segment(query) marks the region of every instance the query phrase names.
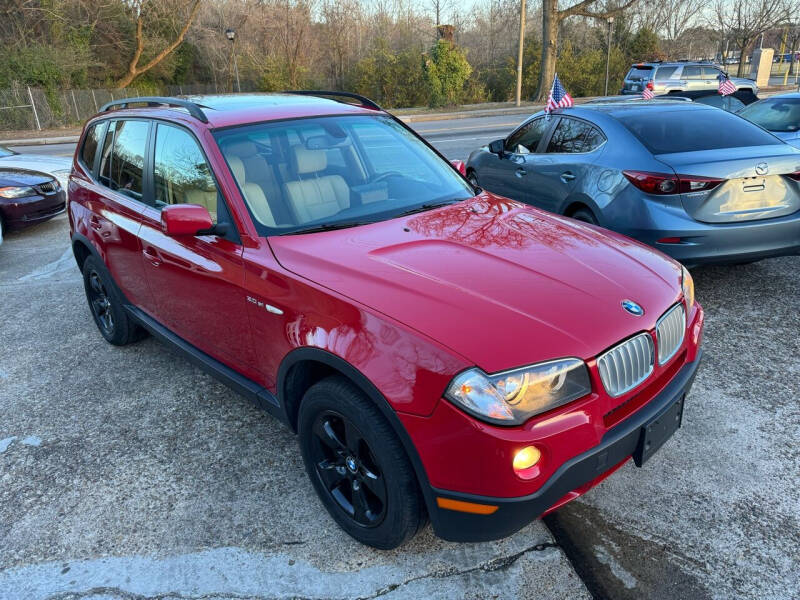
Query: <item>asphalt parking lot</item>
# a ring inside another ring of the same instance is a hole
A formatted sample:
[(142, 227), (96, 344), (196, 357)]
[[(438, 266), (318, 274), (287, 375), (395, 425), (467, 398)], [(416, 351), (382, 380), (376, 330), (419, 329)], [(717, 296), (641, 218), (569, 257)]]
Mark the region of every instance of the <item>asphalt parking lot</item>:
[[(368, 549), (347, 538), (327, 516), (307, 480), (293, 436), (285, 428), (151, 338), (121, 349), (108, 346), (96, 331), (84, 299), (81, 279), (70, 253), (64, 216), (25, 232), (8, 234), (0, 250), (0, 487), (0, 595), (1, 599), (354, 598), (753, 598), (800, 598), (800, 502), (797, 494), (800, 477), (800, 257), (773, 259), (745, 266), (695, 269), (698, 299), (707, 310), (704, 363), (687, 404), (683, 427), (642, 470), (629, 464), (584, 497), (508, 539), (496, 543), (462, 545), (440, 542), (428, 529), (409, 544), (390, 553)], [(462, 158), (479, 143), (498, 136), (499, 123), (463, 120), (449, 125), (428, 123), (419, 128), (451, 158)]]

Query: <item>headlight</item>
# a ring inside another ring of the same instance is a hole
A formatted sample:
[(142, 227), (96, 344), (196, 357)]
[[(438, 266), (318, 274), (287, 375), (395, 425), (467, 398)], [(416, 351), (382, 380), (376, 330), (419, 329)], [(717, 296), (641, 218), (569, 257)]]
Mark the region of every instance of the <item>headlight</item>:
[(682, 266), (682, 290), (686, 305), (687, 311), (687, 317), (693, 306), (695, 299), (695, 294), (693, 278), (687, 269)]
[(18, 198), (35, 195), (35, 190), (31, 187), (25, 187), (12, 186), (8, 187), (4, 187), (0, 188), (0, 197), (9, 198)]
[(489, 376), (478, 368), (472, 368), (457, 375), (446, 389), (445, 397), (478, 418), (494, 423), (508, 425), (521, 424), (529, 418), (557, 407), (590, 393), (591, 387), (588, 371), (584, 362), (576, 357), (550, 361)]

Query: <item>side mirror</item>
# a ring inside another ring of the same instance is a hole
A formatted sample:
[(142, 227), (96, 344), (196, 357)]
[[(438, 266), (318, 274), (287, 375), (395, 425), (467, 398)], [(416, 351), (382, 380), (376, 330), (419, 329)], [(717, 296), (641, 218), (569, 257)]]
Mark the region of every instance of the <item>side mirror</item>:
[(451, 163), (462, 175), (466, 176), (466, 166), (463, 160), (450, 160)]
[(490, 152), (497, 155), (502, 156), (505, 150), (504, 140), (500, 139), (500, 140), (491, 141), (488, 147)]
[(164, 207), (161, 212), (161, 226), (163, 233), (169, 236), (196, 235), (200, 232), (209, 231), (214, 227), (213, 221), (207, 208), (196, 204), (177, 204)]

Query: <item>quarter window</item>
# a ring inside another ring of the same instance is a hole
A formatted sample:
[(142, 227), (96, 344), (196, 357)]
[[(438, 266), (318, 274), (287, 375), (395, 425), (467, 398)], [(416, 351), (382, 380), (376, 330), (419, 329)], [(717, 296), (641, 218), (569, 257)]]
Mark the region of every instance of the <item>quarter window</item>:
[(659, 67), (656, 73), (656, 80), (661, 81), (668, 80), (674, 75), (678, 68), (677, 66), (663, 66)]
[(101, 122), (92, 125), (88, 130), (85, 136), (81, 154), (81, 162), (91, 171), (94, 167), (96, 154), (101, 141), (101, 137), (105, 123)]
[(183, 129), (158, 123), (155, 143), (154, 164), (154, 198), (157, 209), (172, 204), (198, 204), (207, 208), (214, 222), (217, 222), (219, 191), (208, 164), (194, 137)]
[(603, 140), (602, 134), (598, 130), (587, 123), (574, 119), (562, 117), (557, 126), (551, 138), (547, 148), (547, 153), (578, 153), (587, 152), (602, 144)]
[(145, 153), (149, 129), (149, 122), (132, 120), (130, 121), (116, 121), (110, 125), (106, 136), (100, 170), (100, 182), (111, 189), (137, 200), (143, 200), (143, 180)]
[(547, 129), (547, 121), (543, 118), (539, 118), (523, 126), (508, 138), (506, 142), (506, 150), (513, 153), (522, 154), (535, 153), (538, 146)]
[(701, 69), (699, 66), (685, 66), (683, 69), (683, 79), (702, 79)]

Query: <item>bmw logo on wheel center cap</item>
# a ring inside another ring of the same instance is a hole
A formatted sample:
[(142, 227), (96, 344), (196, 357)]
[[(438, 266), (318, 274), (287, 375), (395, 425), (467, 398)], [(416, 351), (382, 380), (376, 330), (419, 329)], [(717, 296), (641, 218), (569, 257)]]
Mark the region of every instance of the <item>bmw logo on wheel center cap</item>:
[(621, 302), (623, 309), (629, 313), (634, 316), (642, 316), (644, 313), (644, 309), (640, 305), (633, 301), (628, 299), (626, 299)]

